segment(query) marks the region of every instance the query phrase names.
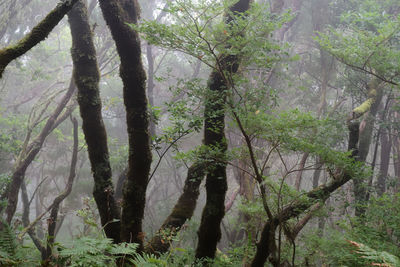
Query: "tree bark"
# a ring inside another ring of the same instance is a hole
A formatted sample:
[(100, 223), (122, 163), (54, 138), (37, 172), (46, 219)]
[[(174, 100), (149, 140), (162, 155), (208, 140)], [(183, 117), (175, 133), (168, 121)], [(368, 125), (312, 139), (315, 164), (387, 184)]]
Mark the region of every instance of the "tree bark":
[(146, 96), (146, 77), (141, 58), (141, 53), (140, 40), (138, 34), (126, 23), (137, 24), (139, 7), (137, 1), (125, 0), (100, 0), (100, 5), (104, 18), (110, 29), (121, 61), (120, 69), (120, 73), (123, 83), (124, 100), (127, 117), (127, 125), (129, 140), (129, 160), (127, 178), (124, 188), (123, 195), (121, 226), (121, 241), (134, 242), (139, 244), (139, 251), (143, 250), (143, 238), (142, 225), (150, 167), (152, 159), (150, 144), (148, 109), (148, 104)]
[[(196, 251), (196, 259), (214, 258), (217, 245), (221, 237), (221, 232), (220, 225), (225, 213), (225, 196), (227, 189), (226, 165), (224, 157), (227, 150), (227, 145), (224, 132), (225, 126), (225, 113), (226, 91), (230, 85), (227, 82), (227, 78), (225, 74), (232, 74), (237, 72), (238, 68), (238, 56), (234, 55), (221, 55), (219, 65), (211, 74), (208, 83), (209, 92), (207, 96), (205, 107), (204, 140), (204, 145), (217, 152), (219, 158), (210, 159), (211, 163), (207, 171), (206, 182), (206, 189), (207, 195), (206, 200), (206, 204), (203, 210), (200, 226), (198, 232), (198, 245)], [(250, 4), (250, 0), (240, 0), (229, 9), (233, 14), (242, 13), (249, 9)], [(234, 20), (234, 16), (228, 15), (225, 22), (229, 23)]]
[(100, 76), (98, 68), (95, 49), (88, 17), (86, 4), (79, 0), (68, 15), (73, 43), (71, 51), (74, 67), (74, 78), (78, 91), (78, 101), (80, 108), (80, 112), (82, 119), (82, 126), (88, 148), (89, 157), (94, 180), (94, 189), (93, 193), (99, 212), (102, 225), (107, 236), (117, 243), (120, 241), (120, 218), (119, 209), (114, 198), (114, 193), (107, 141), (107, 135), (101, 112), (102, 106), (99, 90), (99, 84)]
[(391, 150), (392, 142), (390, 135), (390, 131), (386, 127), (384, 128), (381, 134), (381, 147), (380, 160), (381, 158), (379, 173), (377, 180), (377, 190), (378, 196), (382, 196), (383, 194), (386, 190), (386, 179), (387, 181), (389, 167)]
[(188, 170), (187, 176), (182, 194), (175, 205), (171, 213), (164, 222), (156, 234), (149, 243), (146, 248), (146, 252), (151, 253), (163, 253), (167, 252), (171, 244), (171, 238), (181, 229), (185, 222), (193, 216), (199, 194), (199, 187), (205, 175), (206, 168), (204, 163), (194, 163)]
[[(354, 109), (352, 114), (353, 118), (357, 118), (365, 114), (367, 115), (363, 120), (360, 127), (359, 146), (359, 152), (357, 158), (357, 160), (361, 162), (365, 162), (367, 158), (369, 152), (375, 120), (376, 115), (383, 96), (383, 90), (381, 87), (380, 82), (377, 78), (373, 78), (373, 79), (368, 85), (368, 99), (355, 109)], [(353, 180), (354, 185), (355, 207), (355, 214), (357, 217), (361, 216), (365, 213), (366, 209), (367, 199), (368, 193), (367, 182), (357, 178)]]
[(10, 62), (24, 54), (28, 51), (46, 38), (57, 24), (58, 24), (65, 15), (65, 14), (69, 12), (73, 6), (78, 0), (64, 0), (57, 5), (39, 24), (35, 26), (29, 34), (28, 34), (16, 44), (2, 49), (0, 51), (0, 79), (6, 67)]

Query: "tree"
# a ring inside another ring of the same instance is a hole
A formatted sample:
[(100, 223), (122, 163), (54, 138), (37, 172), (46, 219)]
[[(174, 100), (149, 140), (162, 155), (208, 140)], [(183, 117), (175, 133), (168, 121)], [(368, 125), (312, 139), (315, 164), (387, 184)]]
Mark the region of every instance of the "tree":
[(64, 0), (43, 19), (37, 26), (33, 28), (31, 32), (16, 44), (2, 49), (0, 51), (0, 79), (6, 67), (10, 62), (24, 54), (40, 42), (45, 39), (52, 30), (72, 7), (78, 0)]
[(82, 1), (79, 1), (68, 15), (73, 42), (73, 46), (71, 52), (74, 65), (74, 81), (78, 89), (78, 101), (83, 124), (82, 126), (88, 148), (89, 157), (91, 165), (93, 176), (95, 182), (93, 194), (99, 211), (102, 225), (107, 236), (113, 239), (115, 243), (119, 243), (120, 239), (120, 215), (119, 208), (114, 198), (114, 194), (111, 169), (107, 141), (107, 135), (103, 121), (101, 110), (102, 106), (99, 90), (99, 83), (100, 77), (97, 62), (97, 58), (88, 17), (87, 12), (87, 8)]
[(123, 198), (121, 222), (121, 238), (123, 241), (139, 243), (139, 250), (143, 250), (143, 240), (144, 236), (142, 228), (142, 223), (144, 211), (146, 191), (152, 158), (150, 148), (149, 121), (147, 108), (148, 108), (145, 83), (146, 78), (141, 59), (141, 50), (139, 38), (137, 34), (132, 28), (128, 26), (128, 23), (137, 23), (139, 12), (139, 7), (137, 1), (114, 0), (116, 1), (100, 1), (100, 5), (105, 19), (110, 29), (115, 42), (121, 60), (120, 73), (124, 86), (124, 100), (129, 139), (129, 160), (127, 178), (123, 191)]

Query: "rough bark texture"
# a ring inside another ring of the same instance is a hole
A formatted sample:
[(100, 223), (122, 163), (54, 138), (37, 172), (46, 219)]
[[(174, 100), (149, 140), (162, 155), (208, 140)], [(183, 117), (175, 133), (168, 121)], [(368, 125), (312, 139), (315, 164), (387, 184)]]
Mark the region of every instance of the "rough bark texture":
[(251, 264), (252, 267), (263, 267), (269, 256), (272, 255), (273, 257), (276, 255), (273, 255), (276, 251), (275, 233), (277, 228), (280, 222), (276, 219), (272, 220), (268, 220), (266, 224), (264, 226), (261, 235), (261, 237), (257, 245), (257, 252)]
[(87, 14), (87, 8), (84, 3), (80, 0), (68, 15), (73, 42), (71, 52), (74, 65), (74, 79), (78, 89), (78, 100), (82, 121), (82, 126), (88, 148), (88, 152), (94, 179), (94, 189), (93, 193), (99, 212), (102, 225), (108, 238), (112, 238), (115, 242), (119, 242), (120, 223), (115, 221), (120, 219), (119, 211), (114, 198), (114, 194), (107, 142), (107, 135), (103, 121), (101, 112), (102, 106), (99, 91), (99, 83), (100, 77), (96, 57), (96, 53)]
[[(357, 160), (361, 162), (365, 162), (367, 158), (372, 138), (375, 120), (376, 115), (383, 96), (383, 90), (380, 85), (380, 81), (376, 78), (372, 78), (374, 79), (368, 84), (368, 99), (360, 105), (360, 106), (353, 110), (353, 117), (359, 117), (364, 114), (366, 115), (362, 122), (360, 127), (359, 146), (359, 152), (357, 158)], [(367, 183), (360, 179), (353, 179), (354, 187), (355, 205), (355, 213), (356, 217), (361, 216), (365, 213), (366, 209), (366, 204), (368, 196), (368, 192)]]
[[(255, 257), (253, 259), (251, 266), (254, 267), (262, 267), (265, 263), (270, 255), (275, 252), (275, 232), (278, 225), (283, 223), (290, 219), (300, 215), (305, 211), (309, 209), (318, 202), (324, 202), (331, 194), (333, 192), (349, 181), (353, 177), (346, 172), (340, 171), (338, 177), (333, 177), (334, 179), (330, 182), (326, 184), (309, 191), (306, 195), (308, 197), (308, 201), (298, 200), (283, 209), (271, 219), (268, 220), (263, 229), (260, 240), (257, 244), (257, 249)], [(349, 123), (349, 139), (348, 150), (352, 152), (351, 158), (356, 158), (358, 153), (357, 147), (359, 136), (359, 125), (358, 121), (353, 123)]]
[(137, 23), (139, 7), (137, 1), (119, 0), (100, 0), (100, 5), (104, 18), (110, 29), (121, 61), (120, 69), (120, 73), (123, 83), (124, 100), (127, 116), (127, 125), (129, 140), (129, 160), (127, 178), (123, 192), (122, 214), (121, 221), (121, 240), (128, 242), (134, 242), (139, 244), (139, 251), (143, 250), (143, 241), (142, 222), (144, 211), (148, 181), (152, 156), (150, 146), (148, 108), (148, 104), (146, 96), (146, 77), (141, 58), (141, 53), (140, 40), (138, 34), (126, 23)]
[(224, 119), (225, 117), (224, 108), (226, 84), (221, 76), (218, 72), (214, 71), (211, 75), (209, 85), (211, 91), (210, 95), (214, 96), (214, 100), (208, 97), (205, 108), (206, 112), (205, 117), (204, 144), (214, 150), (217, 150), (220, 158), (211, 162), (206, 178), (206, 190), (207, 194), (206, 203), (202, 214), (201, 223), (198, 232), (199, 241), (196, 253), (196, 258), (213, 258), (216, 250), (216, 246), (221, 237), (220, 223), (225, 213), (225, 206), (224, 204), (227, 187), (226, 174), (226, 164), (223, 159), (227, 146), (224, 133), (225, 125)]
[(194, 163), (189, 169), (182, 194), (175, 205), (171, 213), (164, 222), (158, 232), (151, 240), (146, 248), (146, 252), (151, 253), (164, 253), (168, 251), (171, 242), (170, 239), (179, 231), (186, 221), (192, 217), (194, 212), (199, 194), (199, 187), (205, 175), (205, 164)]
[[(203, 210), (200, 226), (198, 232), (199, 239), (196, 254), (196, 259), (210, 258), (214, 258), (217, 244), (221, 237), (221, 232), (220, 225), (225, 213), (225, 195), (227, 190), (226, 171), (226, 164), (224, 158), (227, 148), (224, 131), (225, 127), (225, 111), (226, 91), (228, 88), (227, 80), (225, 74), (231, 74), (237, 72), (238, 66), (238, 57), (230, 55), (222, 55), (217, 68), (211, 73), (208, 84), (210, 92), (206, 100), (205, 109), (204, 144), (211, 149), (218, 151), (219, 159), (213, 159), (207, 174), (206, 181), (206, 189), (207, 195), (206, 200), (206, 204)], [(233, 14), (245, 12), (250, 7), (250, 0), (240, 0), (229, 9)], [(226, 20), (229, 24), (235, 17), (228, 15)]]
[(32, 31), (16, 44), (5, 48), (0, 50), (0, 79), (6, 67), (10, 62), (24, 54), (28, 51), (46, 38), (57, 24), (58, 24), (65, 15), (65, 14), (69, 12), (73, 6), (78, 0), (65, 0), (57, 5), (41, 22), (32, 29)]

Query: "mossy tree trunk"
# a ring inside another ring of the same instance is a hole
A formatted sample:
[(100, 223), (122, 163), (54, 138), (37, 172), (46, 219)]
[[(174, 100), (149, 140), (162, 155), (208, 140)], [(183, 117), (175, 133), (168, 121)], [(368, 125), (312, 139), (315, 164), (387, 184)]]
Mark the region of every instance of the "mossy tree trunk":
[[(359, 117), (365, 114), (365, 118), (362, 120), (360, 128), (359, 145), (359, 152), (357, 158), (358, 161), (362, 162), (366, 162), (367, 157), (369, 152), (370, 145), (372, 140), (372, 135), (374, 127), (375, 120), (378, 110), (380, 104), (383, 96), (383, 89), (380, 80), (374, 77), (368, 85), (368, 99), (361, 104), (360, 106), (353, 110), (353, 117)], [(368, 194), (367, 182), (363, 180), (359, 179), (353, 179), (354, 186), (355, 208), (355, 214), (357, 217), (361, 216), (365, 214), (367, 202)]]
[(87, 12), (87, 7), (83, 1), (79, 0), (68, 15), (71, 31), (73, 43), (71, 51), (74, 67), (74, 78), (78, 91), (78, 100), (82, 121), (82, 126), (88, 148), (88, 152), (94, 179), (94, 189), (93, 194), (100, 214), (101, 222), (107, 237), (111, 238), (116, 242), (120, 242), (120, 213), (114, 198), (114, 191), (112, 181), (112, 174), (109, 159), (109, 154), (107, 142), (107, 135), (102, 116), (102, 105), (99, 90), (99, 83), (100, 77), (92, 35)]
[(155, 236), (150, 241), (146, 249), (147, 253), (163, 253), (167, 252), (171, 244), (172, 237), (179, 231), (186, 221), (192, 217), (195, 209), (198, 197), (200, 192), (199, 187), (205, 175), (205, 170), (206, 168), (204, 163), (194, 163), (188, 170), (187, 176), (184, 187), (183, 192), (174, 207), (170, 215), (166, 219)]
[(127, 23), (137, 24), (139, 7), (137, 1), (119, 0), (100, 0), (100, 6), (105, 20), (111, 31), (121, 62), (120, 69), (120, 73), (123, 83), (123, 88), (124, 102), (126, 110), (128, 135), (129, 137), (129, 158), (127, 178), (123, 192), (122, 214), (121, 221), (121, 241), (134, 242), (139, 244), (139, 251), (143, 250), (143, 238), (142, 225), (150, 167), (152, 158), (150, 144), (148, 108), (148, 104), (146, 96), (146, 77), (141, 58), (141, 53), (140, 40), (138, 34)]
[(9, 46), (0, 50), (0, 79), (6, 67), (10, 62), (24, 54), (28, 51), (46, 38), (50, 33), (53, 29), (70, 10), (73, 6), (78, 0), (67, 0), (60, 3), (37, 25), (33, 28), (31, 32), (27, 34), (24, 38), (20, 40), (17, 44)]
[[(225, 213), (225, 196), (227, 189), (226, 164), (225, 156), (227, 149), (227, 145), (224, 132), (225, 128), (225, 115), (226, 93), (230, 85), (228, 81), (231, 75), (237, 72), (239, 64), (239, 58), (235, 55), (221, 55), (218, 64), (209, 77), (208, 85), (209, 91), (205, 103), (204, 143), (214, 154), (212, 159), (207, 159), (211, 162), (207, 168), (206, 185), (206, 203), (202, 213), (201, 223), (198, 232), (198, 245), (196, 251), (196, 259), (214, 258), (217, 245), (221, 237), (221, 232), (220, 225)], [(240, 0), (230, 8), (232, 14), (242, 13), (248, 10), (250, 5), (251, 0)], [(234, 20), (234, 16), (228, 15), (225, 22), (229, 23)]]

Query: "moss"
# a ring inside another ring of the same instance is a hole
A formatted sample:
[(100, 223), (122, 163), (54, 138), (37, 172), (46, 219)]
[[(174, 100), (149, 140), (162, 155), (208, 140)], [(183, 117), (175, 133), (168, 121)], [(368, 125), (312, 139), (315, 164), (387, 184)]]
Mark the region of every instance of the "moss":
[(120, 218), (119, 209), (114, 197), (114, 190), (112, 182), (112, 174), (110, 165), (106, 131), (104, 125), (101, 112), (101, 100), (99, 90), (99, 82), (100, 76), (97, 64), (96, 53), (85, 5), (83, 1), (79, 1), (68, 15), (72, 35), (73, 45), (71, 52), (74, 65), (74, 75), (75, 83), (78, 89), (78, 101), (80, 108), (83, 125), (82, 126), (88, 148), (88, 152), (95, 183), (93, 193), (100, 215), (102, 225), (108, 238), (112, 238), (114, 242), (119, 243), (120, 239), (120, 223), (118, 222)]
[(374, 102), (375, 102), (375, 98), (370, 98), (365, 101), (359, 106), (353, 110), (353, 113), (358, 117), (365, 113), (369, 110)]
[(72, 8), (78, 0), (74, 0), (70, 1), (66, 1), (61, 4), (59, 4), (38, 24), (32, 29), (32, 31), (23, 38), (16, 44), (9, 47), (5, 48), (0, 51), (0, 78), (1, 78), (6, 66), (13, 60), (21, 56), (42, 41), (47, 38), (47, 37), (53, 29), (61, 20)]
[[(377, 98), (380, 93), (381, 95), (381, 89), (379, 87), (380, 81), (376, 78), (375, 77), (368, 85), (368, 99), (365, 101), (359, 106), (354, 109), (353, 110), (353, 119), (354, 119), (358, 118), (364, 114), (369, 111), (376, 101)], [(380, 90), (378, 93), (379, 88)]]

